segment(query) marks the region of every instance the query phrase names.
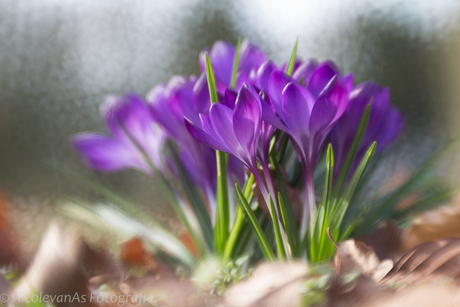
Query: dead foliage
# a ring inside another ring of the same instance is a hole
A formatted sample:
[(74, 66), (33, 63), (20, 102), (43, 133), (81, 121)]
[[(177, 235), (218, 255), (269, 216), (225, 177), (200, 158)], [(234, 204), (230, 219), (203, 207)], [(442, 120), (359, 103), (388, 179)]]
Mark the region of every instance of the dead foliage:
[(291, 263), (266, 263), (259, 266), (248, 279), (232, 286), (226, 294), (224, 306), (228, 307), (279, 307), (277, 306), (294, 307), (299, 306), (302, 296), (302, 286), (308, 272), (308, 265), (303, 262), (293, 262)]

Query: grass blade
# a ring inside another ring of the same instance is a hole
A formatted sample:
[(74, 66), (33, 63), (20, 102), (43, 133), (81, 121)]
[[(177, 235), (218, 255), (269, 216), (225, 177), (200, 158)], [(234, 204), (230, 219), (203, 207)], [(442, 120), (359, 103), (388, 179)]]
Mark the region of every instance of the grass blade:
[(335, 207), (332, 212), (333, 218), (331, 222), (331, 229), (332, 237), (336, 240), (338, 239), (340, 231), (342, 227), (342, 222), (351, 200), (363, 174), (366, 169), (369, 162), (372, 158), (375, 152), (376, 146), (376, 142), (374, 142), (367, 151), (357, 168), (344, 192), (343, 196)]
[(254, 234), (258, 242), (262, 252), (265, 258), (270, 261), (274, 261), (276, 259), (271, 248), (269, 243), (261, 228), (257, 219), (249, 204), (240, 189), (235, 184), (236, 192), (239, 204), (243, 207), (245, 211), (253, 226)]
[(210, 94), (211, 104), (218, 102), (217, 88), (216, 85), (215, 78), (213, 70), (208, 53), (206, 51), (205, 59), (206, 63), (205, 67), (209, 92)]
[[(239, 205), (238, 205), (234, 224), (224, 250), (224, 263), (226, 263), (230, 258), (234, 249), (235, 244), (236, 244), (243, 226), (245, 219), (246, 215), (244, 213), (244, 209)], [(243, 193), (245, 198), (251, 202), (252, 198), (250, 197), (252, 185), (254, 181), (254, 177), (251, 173), (251, 175), (246, 181), (243, 187)]]
[(195, 186), (191, 181), (188, 175), (184, 169), (182, 164), (179, 159), (177, 151), (169, 142), (168, 147), (171, 153), (172, 157), (179, 172), (180, 181), (183, 183), (184, 190), (187, 195), (191, 203), (193, 211), (198, 221), (206, 243), (209, 250), (212, 250), (213, 246), (213, 232), (211, 220), (209, 214), (203, 201)]
[(127, 236), (132, 237), (141, 236), (154, 245), (154, 247), (159, 248), (167, 255), (191, 269), (195, 266), (196, 260), (189, 250), (184, 246), (182, 242), (178, 239), (169, 231), (163, 227), (159, 227), (159, 223), (146, 225), (131, 218), (127, 213), (108, 205), (93, 205), (89, 206), (78, 201), (74, 202), (72, 201), (61, 206), (58, 210), (64, 214), (82, 221), (98, 228), (102, 227), (101, 222), (110, 227), (118, 233)]
[(340, 194), (348, 177), (351, 167), (355, 159), (356, 154), (358, 150), (362, 139), (366, 131), (367, 126), (369, 121), (372, 104), (372, 99), (365, 110), (358, 129), (352, 144), (337, 178), (335, 182), (334, 187), (332, 193), (332, 203), (335, 204), (339, 199)]
[(290, 201), (287, 189), (285, 184), (284, 179), (281, 173), (280, 167), (273, 153), (270, 157), (270, 161), (274, 168), (276, 180), (277, 180), (279, 190), (278, 195), (279, 205), (283, 222), (287, 237), (291, 250), (293, 256), (297, 255), (298, 244), (297, 223), (295, 219), (293, 210)]
[(240, 54), (241, 40), (239, 37), (238, 40), (236, 47), (235, 55), (233, 63), (233, 67), (231, 81), (231, 87), (233, 90), (235, 89), (237, 76), (239, 66)]
[(318, 252), (315, 256), (314, 261), (319, 261), (324, 259), (328, 256), (324, 254), (325, 244), (331, 244), (327, 234), (327, 229), (330, 225), (331, 219), (330, 197), (332, 192), (332, 187), (334, 163), (333, 147), (329, 144), (326, 155), (326, 172), (325, 181), (324, 185), (323, 192), (320, 203), (318, 213), (314, 230), (315, 232), (312, 237), (312, 245), (314, 245), (310, 249)]
[(269, 201), (270, 211), (273, 212), (272, 219), (276, 242), (277, 243), (278, 253), (279, 257), (282, 261), (286, 259), (287, 255), (285, 248), (284, 241), (281, 232), (280, 222), (278, 217), (276, 213), (277, 212), (274, 203), (270, 194), (269, 195)]
[(291, 76), (293, 72), (295, 64), (297, 51), (298, 43), (298, 38), (297, 38), (289, 60), (286, 66), (286, 68), (285, 73), (289, 76)]
[[(214, 235), (214, 251), (218, 254), (223, 254), (229, 233), (230, 216), (229, 205), (228, 185), (227, 180), (227, 154), (216, 150), (217, 172), (217, 180), (216, 203), (216, 213)], [(217, 89), (214, 75), (208, 53), (206, 53), (206, 72), (211, 102), (211, 104), (219, 102), (218, 101)]]

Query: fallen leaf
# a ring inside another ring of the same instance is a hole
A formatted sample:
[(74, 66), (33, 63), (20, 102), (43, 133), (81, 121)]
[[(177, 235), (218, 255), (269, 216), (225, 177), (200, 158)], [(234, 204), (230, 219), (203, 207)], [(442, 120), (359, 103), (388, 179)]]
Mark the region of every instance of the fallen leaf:
[(182, 234), (180, 234), (179, 239), (193, 255), (197, 258), (201, 257), (200, 256), (195, 244), (189, 233), (190, 232), (182, 232)]
[(142, 266), (151, 269), (155, 269), (157, 266), (151, 255), (147, 252), (141, 239), (137, 237), (135, 237), (121, 244), (120, 251), (120, 258), (122, 262), (126, 265), (138, 266)]
[(408, 250), (420, 244), (449, 237), (456, 237), (460, 238), (460, 195), (453, 200), (453, 205), (449, 206), (443, 206), (431, 211), (422, 214), (414, 219), (408, 229), (404, 233), (402, 238), (405, 250)]
[[(379, 295), (372, 295), (366, 300), (364, 300), (360, 306), (371, 307), (395, 307), (406, 306), (429, 307), (449, 307), (460, 306), (460, 293), (458, 287), (451, 285), (441, 284), (425, 283), (418, 286), (401, 288), (391, 292), (386, 292)], [(349, 305), (355, 307), (358, 305)]]
[(342, 275), (354, 272), (358, 272), (370, 278), (376, 282), (378, 282), (390, 271), (393, 266), (393, 261), (389, 260), (389, 259), (381, 261), (376, 255), (372, 247), (370, 247), (361, 242), (352, 239), (339, 243), (337, 251), (334, 261), (337, 273)]
[(392, 282), (405, 283), (410, 283), (419, 282), (425, 279), (451, 278), (456, 281), (460, 281), (460, 239), (456, 238), (445, 239), (424, 243), (415, 247), (402, 256), (387, 275), (383, 279), (381, 282), (387, 284)]
[(259, 266), (248, 279), (232, 286), (228, 291), (225, 297), (224, 307), (278, 307), (280, 306), (289, 307), (299, 306), (302, 296), (303, 282), (307, 275), (309, 267), (305, 262), (292, 262), (290, 263), (265, 263)]
[[(356, 284), (353, 289), (343, 292), (337, 292), (328, 295), (328, 300), (325, 306), (332, 307), (397, 307), (406, 306), (429, 307), (449, 307), (460, 306), (460, 295), (459, 288), (453, 284), (425, 283), (391, 289), (389, 287), (375, 286), (370, 287), (368, 281), (361, 279)], [(341, 289), (345, 288), (342, 284)]]
[[(87, 284), (88, 279), (91, 272), (96, 273), (104, 272), (119, 276), (120, 272), (118, 268), (114, 268), (114, 264), (107, 254), (92, 251), (82, 239), (77, 231), (60, 227), (56, 223), (52, 223), (44, 235), (37, 252), (30, 266), (15, 291), (16, 297), (27, 297), (38, 292), (51, 297), (55, 297), (69, 295), (73, 298), (75, 296), (81, 299), (84, 297), (88, 298), (90, 294)], [(93, 302), (87, 299), (83, 302), (74, 299), (61, 302), (52, 302), (56, 306), (94, 306)]]

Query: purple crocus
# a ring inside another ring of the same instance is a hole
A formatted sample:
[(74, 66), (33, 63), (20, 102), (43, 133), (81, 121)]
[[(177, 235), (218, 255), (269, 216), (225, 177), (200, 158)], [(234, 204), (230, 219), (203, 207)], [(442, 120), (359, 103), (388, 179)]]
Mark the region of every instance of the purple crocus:
[[(204, 74), (198, 78), (194, 77), (189, 78), (178, 76), (172, 78), (168, 84), (161, 84), (154, 87), (147, 96), (147, 100), (149, 104), (153, 117), (164, 129), (170, 138), (174, 140), (178, 146), (180, 153), (181, 162), (192, 181), (206, 196), (210, 205), (210, 216), (214, 217), (217, 181), (216, 158), (215, 151), (207, 146), (202, 144), (193, 138), (187, 130), (183, 120), (184, 116), (200, 127), (200, 113), (209, 114), (210, 102), (208, 87), (205, 75)], [(230, 158), (228, 162), (228, 174), (230, 178), (229, 183), (237, 182), (241, 184), (244, 180), (244, 167), (236, 158)]]
[(83, 157), (86, 164), (93, 169), (100, 171), (116, 171), (127, 168), (132, 168), (141, 170), (148, 174), (152, 175), (152, 171), (149, 160), (153, 163), (156, 168), (162, 170), (163, 166), (161, 155), (161, 150), (165, 135), (158, 129), (154, 128), (150, 113), (147, 106), (141, 98), (133, 94), (128, 94), (122, 97), (109, 96), (101, 106), (101, 116), (112, 136), (108, 136), (100, 133), (81, 133), (71, 137), (71, 143)]
[(262, 123), (262, 105), (261, 98), (253, 87), (243, 86), (238, 93), (233, 105), (234, 92), (230, 91), (226, 92), (227, 99), (222, 103), (215, 103), (210, 107), (209, 115), (200, 114), (200, 120), (201, 128), (185, 116), (185, 123), (188, 130), (193, 137), (200, 142), (210, 147), (220, 151), (228, 153), (238, 158), (254, 175), (255, 179), (258, 183), (266, 202), (268, 203), (268, 193), (259, 174), (257, 166), (257, 154)]
[(404, 121), (401, 114), (395, 107), (390, 104), (390, 92), (389, 88), (384, 88), (373, 82), (365, 82), (355, 87), (350, 94), (350, 98), (348, 106), (344, 113), (330, 133), (330, 140), (334, 150), (335, 159), (334, 172), (336, 177), (341, 168), (356, 134), (365, 109), (372, 99), (372, 107), (369, 122), (366, 131), (356, 155), (354, 165), (352, 166), (351, 173), (355, 170), (357, 165), (373, 142), (376, 141), (377, 145), (375, 155), (379, 154), (387, 147), (402, 133), (404, 126)]
[[(280, 70), (276, 70), (271, 74), (268, 85), (268, 93), (279, 120), (267, 107), (264, 116), (264, 120), (287, 133), (290, 137), (296, 152), (303, 166), (306, 188), (307, 203), (313, 213), (315, 209), (314, 180), (313, 175), (315, 166), (329, 132), (337, 121), (341, 117), (347, 106), (349, 93), (353, 80), (352, 75), (343, 77), (332, 62), (327, 61), (318, 66), (314, 72), (307, 79), (306, 86), (300, 84)], [(308, 211), (304, 208), (302, 223), (304, 232), (308, 219)]]
[[(147, 99), (153, 119), (162, 126), (169, 137), (173, 139), (179, 147), (181, 162), (191, 179), (205, 194), (210, 202), (214, 202), (216, 185), (216, 172), (215, 151), (203, 145), (190, 136), (183, 122), (183, 117), (186, 116), (195, 122), (199, 122), (198, 110), (209, 108), (210, 103), (206, 82), (203, 86), (203, 79), (194, 77), (188, 78), (181, 76), (175, 76), (170, 80), (168, 84), (161, 84), (154, 87), (147, 95)], [(215, 206), (211, 205), (211, 209)]]
[[(212, 64), (215, 76), (217, 88), (220, 92), (224, 92), (226, 88), (230, 87), (234, 60), (236, 49), (232, 44), (224, 41), (216, 41), (210, 50), (205, 50), (200, 53), (200, 64), (202, 72), (205, 72), (205, 52), (209, 52), (210, 60)], [(268, 59), (262, 50), (255, 46), (245, 39), (241, 44), (240, 49), (240, 55), (235, 89), (238, 90), (242, 87), (243, 83), (248, 83), (251, 70), (256, 69), (262, 65)]]
[(281, 71), (274, 71), (269, 79), (268, 92), (274, 109), (283, 123), (282, 125), (273, 115), (264, 118), (267, 122), (289, 134), (294, 143), (297, 154), (305, 167), (309, 169), (314, 168), (318, 156), (322, 150), (327, 134), (346, 109), (348, 103), (349, 83), (352, 77), (341, 78), (340, 74), (333, 64), (329, 62), (325, 62), (314, 72), (305, 87), (296, 83), (288, 76)]

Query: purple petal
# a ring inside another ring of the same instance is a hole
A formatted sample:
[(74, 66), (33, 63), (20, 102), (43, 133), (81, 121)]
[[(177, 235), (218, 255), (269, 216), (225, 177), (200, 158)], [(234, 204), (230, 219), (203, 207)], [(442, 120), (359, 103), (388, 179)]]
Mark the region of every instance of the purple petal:
[(252, 92), (244, 86), (240, 91), (237, 98), (235, 108), (233, 115), (233, 128), (236, 136), (239, 142), (245, 150), (253, 154), (255, 149), (254, 143), (256, 140), (259, 133), (262, 111), (259, 97), (256, 92)]
[(233, 63), (235, 54), (235, 47), (227, 42), (221, 41), (216, 41), (213, 45), (209, 55), (215, 76), (224, 84), (228, 87), (230, 84), (233, 67)]
[(171, 93), (169, 102), (169, 106), (173, 114), (178, 118), (182, 119), (184, 116), (191, 120), (192, 122), (197, 123), (199, 122), (199, 117), (194, 105), (192, 102), (193, 100), (193, 90), (189, 87), (180, 87), (174, 89)]
[[(239, 66), (238, 70), (240, 70), (249, 74), (250, 70), (255, 67), (255, 68), (259, 68), (258, 67), (268, 60), (265, 54), (262, 50), (255, 46), (245, 39), (241, 44), (240, 51), (240, 57)], [(233, 60), (232, 63), (233, 65)]]
[(208, 86), (207, 82), (206, 75), (204, 72), (198, 79), (195, 84), (193, 90), (194, 95), (193, 98), (193, 103), (198, 114), (199, 113), (207, 114), (209, 113), (210, 103), (210, 99)]
[(255, 73), (251, 81), (253, 83), (261, 90), (267, 89), (268, 87), (270, 77), (273, 71), (278, 70), (277, 66), (272, 61), (268, 61), (264, 63), (263, 63)]
[(190, 134), (199, 142), (211, 148), (221, 151), (228, 152), (228, 149), (219, 141), (221, 140), (217, 140), (207, 133), (198, 127), (186, 118), (184, 118), (185, 125)]
[(310, 117), (313, 107), (315, 104), (315, 99), (308, 90), (304, 87), (292, 82), (287, 85), (283, 92), (281, 104), (284, 121), (287, 126), (296, 138), (309, 133), (309, 125)]
[(329, 61), (325, 61), (327, 62), (322, 63), (318, 68), (313, 74), (309, 80), (307, 87), (314, 97), (317, 98), (326, 86), (331, 80), (334, 76), (339, 75), (340, 77), (340, 73), (333, 62)]
[(109, 98), (101, 107), (101, 115), (106, 121), (111, 132), (116, 136), (120, 138), (126, 138), (126, 132), (142, 146), (148, 145), (149, 139), (153, 135), (151, 114), (147, 106), (140, 97), (134, 94), (128, 94), (121, 98)]
[(148, 172), (148, 166), (141, 154), (134, 145), (135, 144), (124, 143), (97, 133), (85, 133), (76, 135), (71, 138), (71, 142), (74, 147), (83, 157), (86, 164), (93, 169), (100, 171), (116, 171), (131, 167), (141, 169)]
[(349, 99), (349, 92), (342, 82), (338, 82), (328, 99), (334, 103), (337, 108), (337, 111), (333, 120), (333, 122), (336, 122), (342, 115), (346, 109), (348, 105)]
[(299, 81), (303, 78), (303, 79), (305, 83), (310, 79), (312, 75), (316, 70), (318, 66), (319, 65), (317, 61), (313, 59), (309, 59), (300, 65), (298, 67), (294, 72), (292, 76), (294, 80)]
[(211, 107), (209, 116), (212, 127), (218, 137), (220, 142), (230, 150), (234, 155), (239, 156), (243, 152), (238, 140), (235, 134), (233, 127), (233, 111), (229, 108), (222, 104), (218, 103), (214, 103)]
[(283, 91), (288, 83), (293, 81), (284, 72), (275, 70), (271, 75), (269, 80), (268, 87), (268, 93), (271, 99), (271, 101), (276, 111), (283, 121), (284, 119), (282, 114), (281, 103), (281, 99)]
[(347, 75), (342, 79), (342, 81), (348, 91), (351, 92), (353, 88), (353, 85), (354, 77), (353, 73), (351, 73)]
[(265, 91), (261, 91), (260, 96), (261, 94), (262, 101), (261, 99), (262, 111), (262, 120), (277, 128), (281, 130), (286, 132), (287, 130), (286, 126), (282, 123), (276, 115), (274, 108), (270, 101), (270, 97), (268, 95)]
[(233, 110), (235, 107), (236, 101), (238, 94), (238, 93), (230, 89), (226, 89), (225, 91), (224, 98), (224, 105), (225, 105), (231, 109)]
[(311, 115), (309, 124), (311, 133), (313, 134), (317, 133), (322, 134), (325, 129), (330, 125), (332, 120), (333, 120), (337, 110), (335, 103), (330, 100), (325, 98), (320, 98), (322, 99), (317, 100), (313, 108)]

